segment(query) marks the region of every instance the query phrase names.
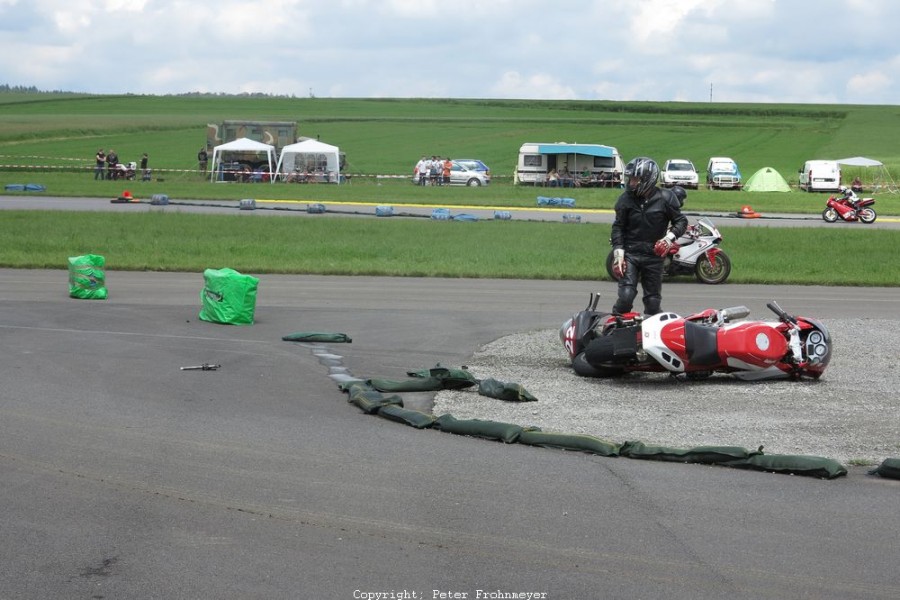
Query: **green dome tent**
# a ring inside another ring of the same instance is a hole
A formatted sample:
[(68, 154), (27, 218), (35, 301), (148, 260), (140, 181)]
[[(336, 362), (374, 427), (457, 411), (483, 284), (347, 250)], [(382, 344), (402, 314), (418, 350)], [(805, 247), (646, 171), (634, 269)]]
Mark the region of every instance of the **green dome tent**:
[(770, 192), (774, 191), (781, 192), (790, 192), (791, 188), (784, 178), (774, 169), (770, 167), (764, 167), (755, 173), (745, 182), (744, 191), (757, 192)]

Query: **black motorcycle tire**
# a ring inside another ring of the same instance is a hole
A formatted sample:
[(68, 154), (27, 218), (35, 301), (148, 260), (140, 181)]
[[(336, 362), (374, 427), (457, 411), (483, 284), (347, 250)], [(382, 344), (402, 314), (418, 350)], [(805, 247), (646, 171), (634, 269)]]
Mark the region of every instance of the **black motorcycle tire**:
[(838, 219), (838, 215), (836, 211), (832, 208), (829, 207), (822, 211), (822, 217), (825, 222), (830, 223), (835, 223)]
[(716, 257), (716, 265), (711, 264), (706, 254), (699, 257), (695, 266), (695, 273), (697, 280), (702, 283), (715, 285), (725, 282), (729, 276), (731, 271), (731, 260), (725, 252), (719, 251)]
[(866, 207), (859, 210), (857, 214), (860, 221), (865, 224), (869, 224), (874, 223), (877, 217), (877, 214), (874, 209)]
[(603, 378), (622, 376), (625, 370), (605, 367), (596, 367), (588, 363), (583, 352), (581, 352), (572, 359), (572, 366), (577, 375), (584, 377)]

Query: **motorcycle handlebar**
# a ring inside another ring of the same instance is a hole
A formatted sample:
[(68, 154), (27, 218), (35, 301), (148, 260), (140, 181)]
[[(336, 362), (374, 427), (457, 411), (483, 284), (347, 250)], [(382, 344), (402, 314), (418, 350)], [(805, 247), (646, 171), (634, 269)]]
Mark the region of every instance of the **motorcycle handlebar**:
[(776, 302), (773, 301), (766, 304), (767, 308), (774, 312), (782, 321), (789, 322), (795, 325), (797, 324), (797, 319), (794, 317), (788, 314), (782, 309), (778, 306)]

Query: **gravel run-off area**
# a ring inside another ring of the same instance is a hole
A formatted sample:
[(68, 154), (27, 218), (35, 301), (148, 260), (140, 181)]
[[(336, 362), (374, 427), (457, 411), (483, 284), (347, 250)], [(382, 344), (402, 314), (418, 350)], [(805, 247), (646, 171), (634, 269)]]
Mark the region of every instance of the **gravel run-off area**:
[(630, 374), (620, 378), (600, 379), (579, 377), (572, 369), (556, 330), (541, 330), (512, 334), (481, 347), (466, 365), (476, 377), (521, 384), (539, 400), (535, 402), (508, 402), (480, 395), (476, 388), (440, 392), (435, 399), (434, 415), (449, 413), (460, 419), (481, 419), (539, 427), (546, 431), (587, 434), (618, 443), (633, 441), (679, 448), (709, 445), (742, 446), (752, 450), (762, 446), (767, 454), (796, 454), (821, 456), (856, 465), (877, 464), (886, 458), (900, 456), (900, 326), (897, 321), (849, 319), (826, 321), (834, 343), (831, 363), (820, 380), (748, 382), (720, 373), (702, 381), (689, 381), (664, 374)]

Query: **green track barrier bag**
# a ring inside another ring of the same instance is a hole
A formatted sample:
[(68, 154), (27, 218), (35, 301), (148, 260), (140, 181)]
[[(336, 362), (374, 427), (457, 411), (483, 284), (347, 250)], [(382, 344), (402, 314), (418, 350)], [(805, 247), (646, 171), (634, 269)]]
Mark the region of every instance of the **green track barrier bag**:
[(474, 386), (478, 384), (478, 380), (466, 369), (462, 369), (448, 368), (438, 365), (430, 369), (406, 372), (411, 377), (428, 379), (431, 378), (440, 381), (441, 389), (461, 389)]
[(875, 469), (869, 471), (869, 474), (876, 475), (886, 478), (895, 479), (900, 479), (900, 458), (887, 458)]
[(402, 406), (402, 400), (400, 396), (396, 395), (386, 396), (380, 392), (373, 390), (355, 389), (349, 396), (348, 401), (361, 409), (364, 413), (369, 414), (377, 413), (383, 407), (390, 405)]
[(88, 254), (68, 258), (69, 292), (70, 297), (82, 299), (107, 299), (108, 293), (105, 283), (105, 257), (98, 255)]
[(682, 449), (659, 446), (649, 446), (640, 441), (635, 442), (625, 441), (620, 450), (621, 456), (630, 458), (674, 462), (710, 464), (716, 464), (732, 466), (733, 461), (754, 457), (759, 452), (751, 452), (742, 447), (732, 446), (700, 446), (687, 449)]
[(200, 295), (202, 307), (198, 317), (202, 320), (217, 323), (237, 325), (253, 325), (259, 279), (249, 275), (245, 275), (229, 268), (224, 268), (219, 270), (209, 269), (204, 270), (204, 277), (205, 285)]
[(444, 432), (470, 436), (509, 443), (515, 443), (524, 429), (518, 425), (493, 421), (476, 419), (457, 419), (449, 414), (445, 414), (435, 419), (433, 427)]
[(395, 380), (380, 378), (367, 379), (366, 383), (373, 388), (383, 392), (415, 392), (438, 391), (444, 389), (443, 385), (440, 379), (432, 377), (417, 377), (404, 380)]
[(745, 459), (736, 461), (725, 465), (730, 467), (821, 478), (830, 479), (846, 475), (848, 471), (841, 464), (832, 459), (822, 457), (799, 455), (759, 454)]
[(507, 401), (516, 402), (528, 402), (537, 401), (537, 398), (527, 391), (521, 384), (515, 383), (507, 383), (489, 378), (480, 381), (478, 392), (482, 395)]
[(546, 448), (577, 451), (608, 457), (616, 457), (620, 455), (620, 445), (590, 435), (547, 432), (536, 430), (523, 430), (518, 439), (518, 443)]
[(434, 416), (430, 414), (396, 405), (385, 405), (378, 410), (377, 415), (391, 421), (402, 423), (418, 429), (424, 429), (432, 427), (435, 420)]

